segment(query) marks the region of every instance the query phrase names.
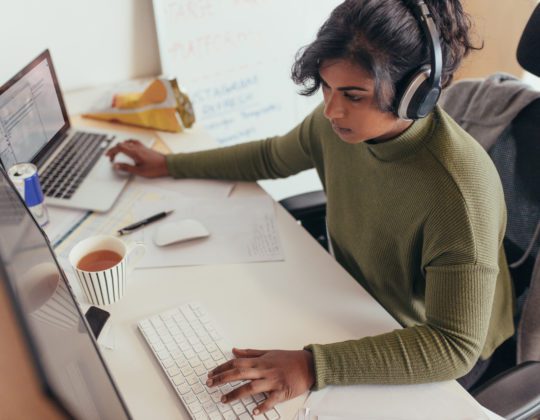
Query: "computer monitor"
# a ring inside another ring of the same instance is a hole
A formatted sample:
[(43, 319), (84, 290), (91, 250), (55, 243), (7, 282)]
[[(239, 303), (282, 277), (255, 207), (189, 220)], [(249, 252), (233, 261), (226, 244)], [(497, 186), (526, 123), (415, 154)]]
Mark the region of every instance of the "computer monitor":
[(58, 263), (45, 235), (26, 208), (4, 170), (0, 167), (0, 283), (6, 288), (24, 336), (27, 342), (36, 370), (44, 391), (59, 407), (71, 417), (79, 419), (129, 419), (130, 415), (105, 363), (97, 344), (70, 288), (65, 275)]

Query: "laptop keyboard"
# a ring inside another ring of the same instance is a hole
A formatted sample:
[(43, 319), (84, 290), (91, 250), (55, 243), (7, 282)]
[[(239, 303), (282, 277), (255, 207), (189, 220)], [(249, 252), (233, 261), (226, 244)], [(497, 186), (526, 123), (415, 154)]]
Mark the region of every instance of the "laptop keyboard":
[(193, 302), (178, 307), (140, 321), (138, 327), (164, 372), (192, 419), (237, 419), (276, 420), (281, 417), (275, 408), (264, 414), (252, 416), (253, 409), (266, 398), (264, 393), (246, 397), (228, 404), (222, 404), (220, 400), (222, 395), (245, 383), (239, 382), (212, 388), (206, 386), (208, 371), (232, 358), (231, 347), (225, 341), (206, 311), (199, 303)]
[(98, 160), (114, 139), (103, 134), (76, 131), (68, 143), (63, 149), (45, 169), (40, 175), (43, 191), (46, 196), (62, 199), (70, 199)]

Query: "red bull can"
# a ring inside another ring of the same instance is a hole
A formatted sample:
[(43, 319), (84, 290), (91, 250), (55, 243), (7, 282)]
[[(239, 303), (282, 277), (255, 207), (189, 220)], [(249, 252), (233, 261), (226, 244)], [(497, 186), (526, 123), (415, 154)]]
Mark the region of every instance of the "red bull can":
[(49, 220), (48, 213), (44, 201), (44, 196), (41, 188), (36, 165), (28, 163), (20, 163), (9, 168), (8, 173), (11, 180), (17, 189), (22, 198), (35, 219), (40, 226), (45, 226)]

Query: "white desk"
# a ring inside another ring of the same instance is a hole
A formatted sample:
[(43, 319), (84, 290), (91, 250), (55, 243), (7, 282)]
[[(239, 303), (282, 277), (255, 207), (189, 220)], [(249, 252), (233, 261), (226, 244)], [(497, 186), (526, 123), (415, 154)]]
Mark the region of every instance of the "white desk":
[[(106, 360), (131, 412), (135, 419), (161, 419), (188, 418), (187, 413), (136, 328), (136, 322), (140, 319), (192, 300), (199, 300), (219, 324), (232, 344), (239, 347), (260, 348), (300, 349), (308, 343), (327, 343), (383, 333), (399, 327), (398, 323), (339, 265), (280, 206), (276, 205), (277, 219), (286, 260), (281, 262), (200, 266), (135, 270), (125, 296), (121, 301), (107, 308), (111, 313), (111, 326), (115, 340), (115, 350), (102, 350)], [(283, 419), (292, 419), (305, 400), (304, 395), (278, 406)], [(473, 400), (456, 382), (451, 381), (439, 385), (441, 393), (459, 394), (464, 401)], [(232, 194), (265, 194), (257, 185), (240, 183)], [(409, 399), (392, 401), (398, 414), (400, 404), (407, 404)], [(380, 393), (385, 393), (385, 387), (380, 386)], [(438, 407), (434, 406), (432, 412), (437, 413)]]
[[(281, 238), (286, 256), (285, 262), (220, 265), (136, 270), (125, 297), (111, 308), (116, 347), (115, 351), (104, 351), (105, 357), (135, 418), (176, 418), (187, 417), (181, 404), (134, 325), (138, 319), (168, 309), (188, 300), (199, 300), (219, 323), (233, 345), (240, 347), (298, 349), (311, 342), (329, 342), (384, 332), (400, 326), (338, 265), (284, 210), (279, 207), (277, 212)], [(280, 408), (285, 419), (292, 418), (304, 400), (299, 399)], [(244, 184), (235, 190), (234, 194), (260, 194), (262, 190), (251, 184)]]

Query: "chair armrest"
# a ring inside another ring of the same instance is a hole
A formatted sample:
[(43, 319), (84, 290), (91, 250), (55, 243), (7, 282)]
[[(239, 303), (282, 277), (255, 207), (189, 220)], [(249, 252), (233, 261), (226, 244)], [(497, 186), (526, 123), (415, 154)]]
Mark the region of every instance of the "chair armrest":
[(486, 383), (477, 390), (472, 393), (473, 397), (483, 406), (503, 417), (507, 419), (527, 419), (536, 414), (540, 413), (540, 362), (526, 362), (507, 370)]
[(295, 219), (299, 220), (310, 219), (314, 217), (324, 217), (326, 213), (326, 197), (323, 190), (318, 190), (293, 196), (282, 200), (279, 202)]

